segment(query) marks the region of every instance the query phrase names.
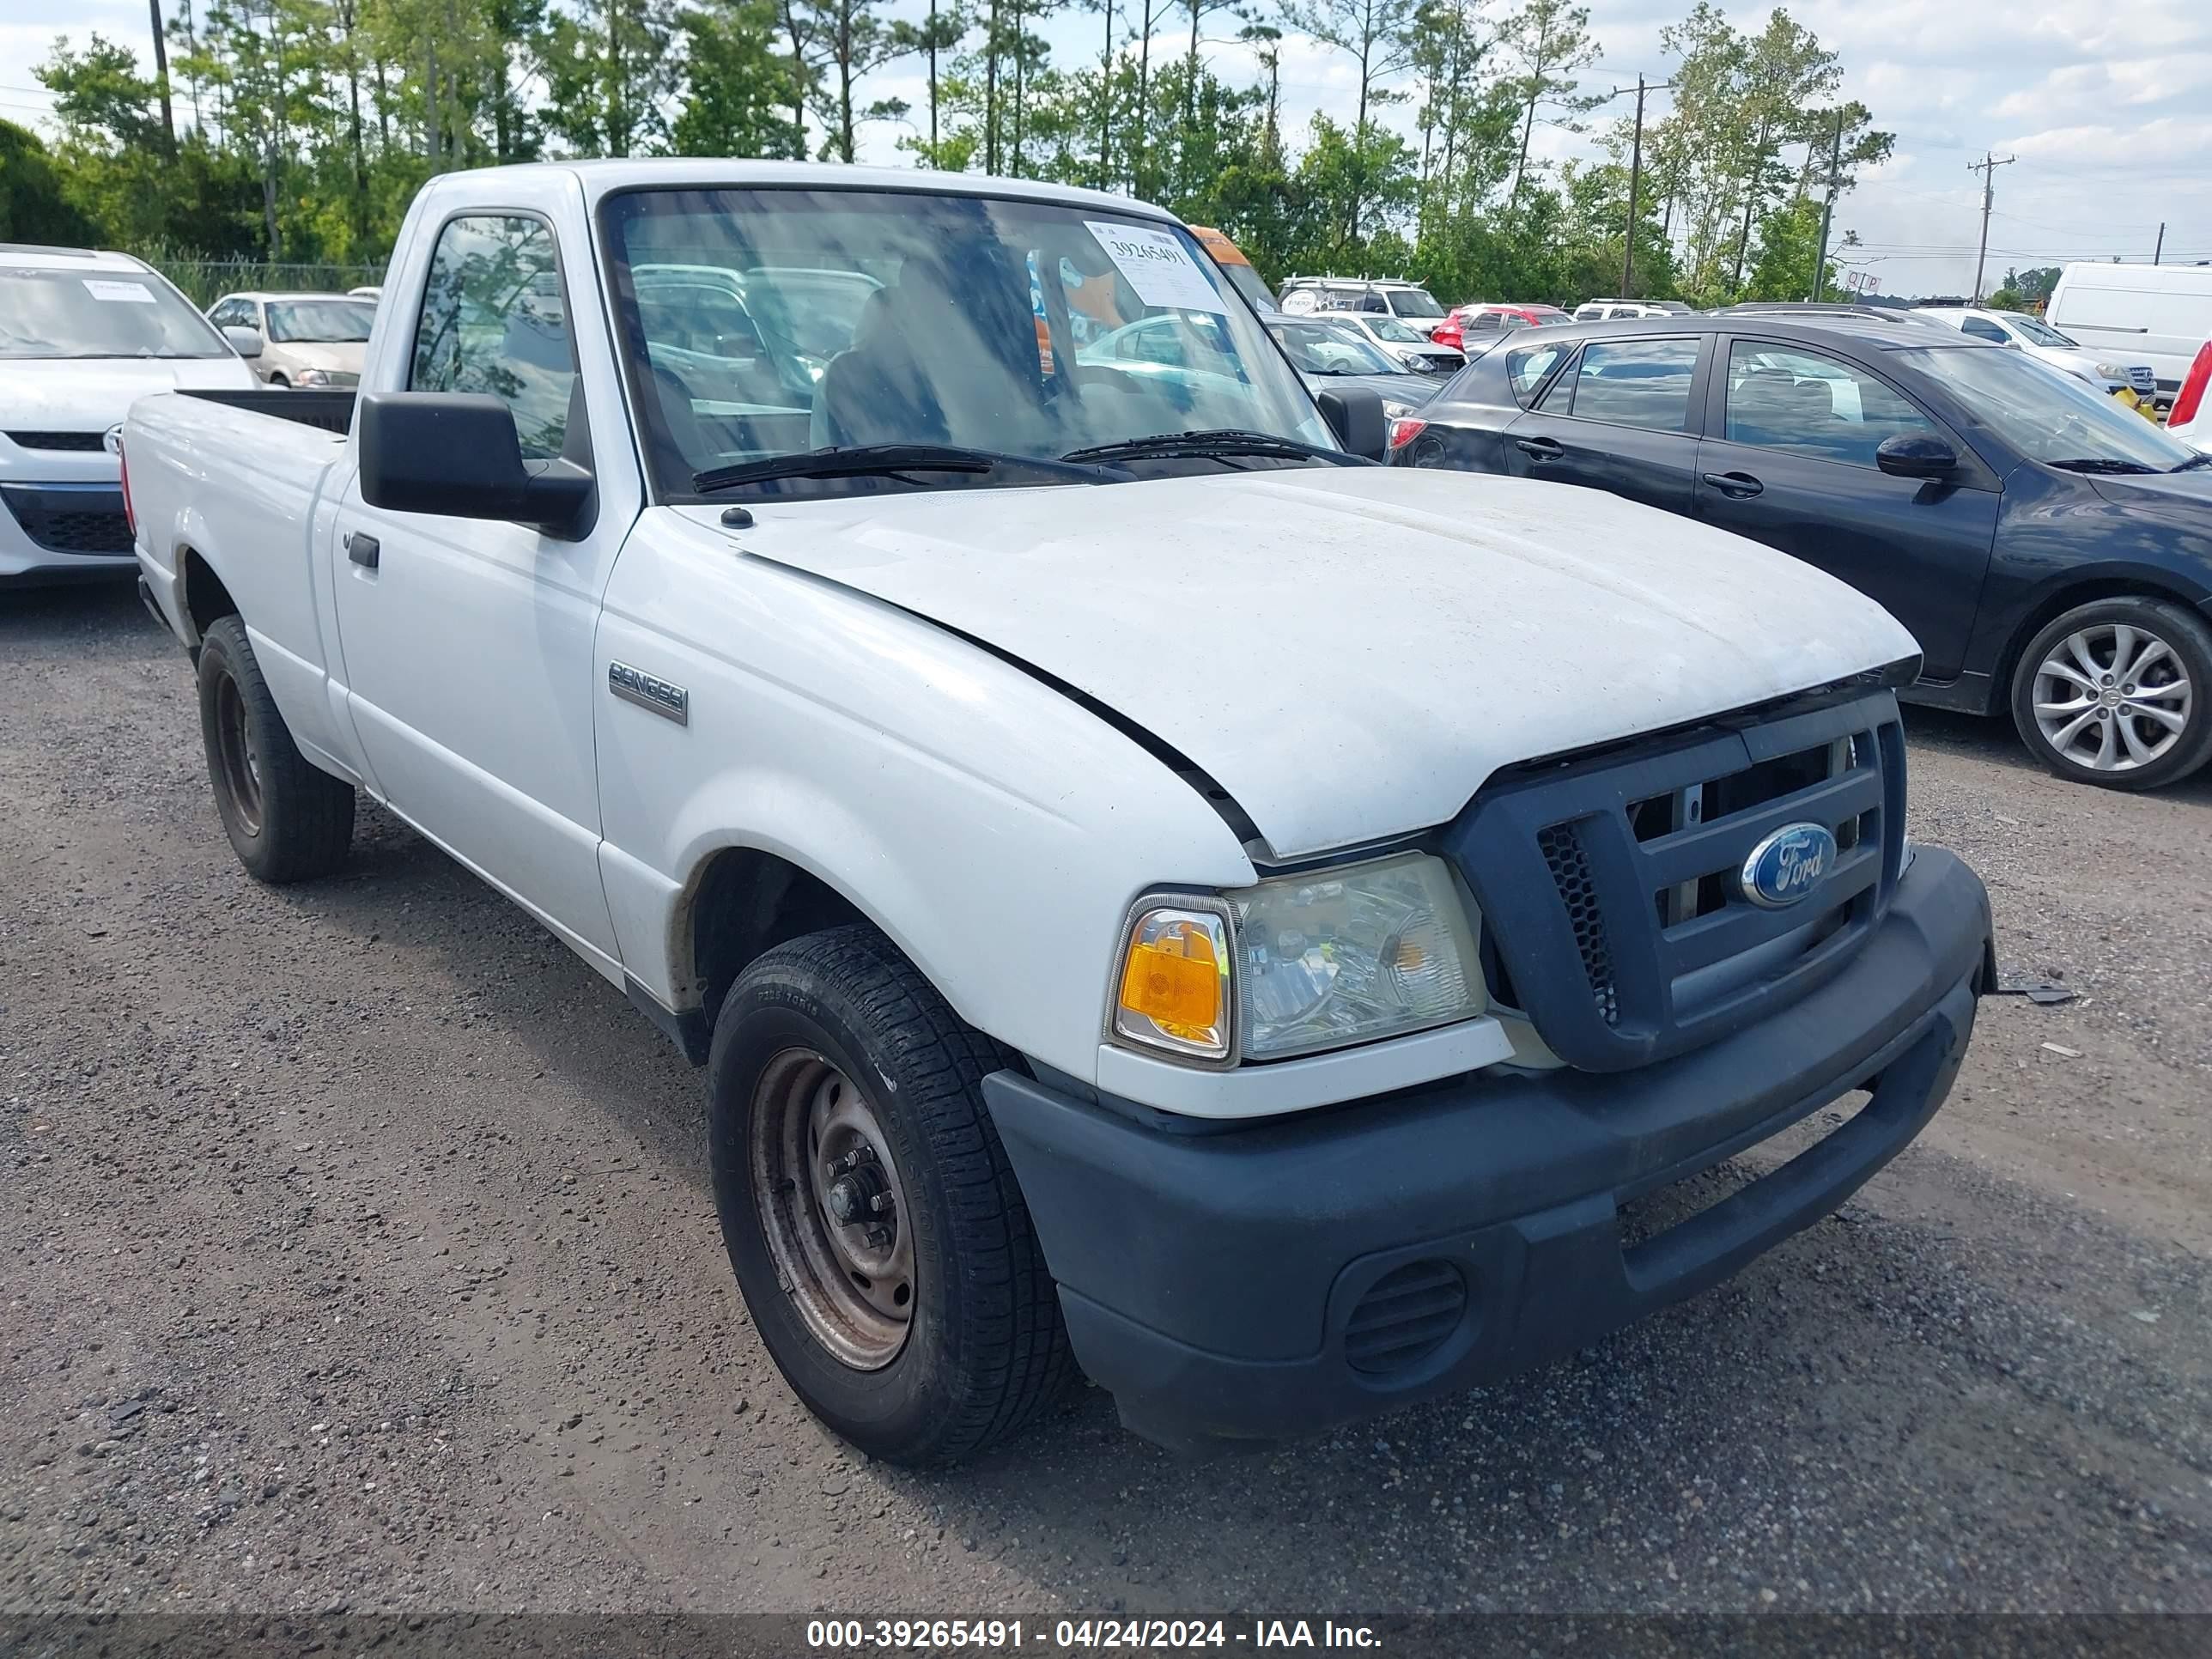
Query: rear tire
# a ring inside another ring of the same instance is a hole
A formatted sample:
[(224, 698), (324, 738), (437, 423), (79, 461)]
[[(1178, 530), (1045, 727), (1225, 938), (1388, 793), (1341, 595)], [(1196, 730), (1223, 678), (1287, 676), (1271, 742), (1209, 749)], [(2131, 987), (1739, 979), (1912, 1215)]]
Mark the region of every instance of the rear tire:
[(248, 872), (265, 883), (285, 884), (328, 876), (344, 865), (349, 849), (356, 800), (355, 787), (309, 763), (293, 740), (254, 659), (242, 620), (232, 614), (217, 619), (204, 633), (198, 664), (199, 708), (210, 775), (218, 811), (234, 851)]
[(2012, 675), (2011, 703), (2016, 727), (2030, 751), (2054, 775), (2069, 781), (2130, 792), (2154, 789), (2189, 775), (2212, 757), (2212, 629), (2185, 607), (2161, 599), (2130, 597), (2091, 601), (2061, 614), (2036, 634), (2021, 653)]
[(744, 971), (720, 1008), (708, 1066), (710, 1152), (720, 1228), (741, 1288), (769, 1353), (808, 1410), (872, 1457), (913, 1467), (945, 1467), (1015, 1434), (1062, 1393), (1075, 1374), (1053, 1282), (979, 1086), (1006, 1058), (994, 1042), (962, 1023), (927, 981), (874, 928), (852, 925), (805, 937), (770, 950)]

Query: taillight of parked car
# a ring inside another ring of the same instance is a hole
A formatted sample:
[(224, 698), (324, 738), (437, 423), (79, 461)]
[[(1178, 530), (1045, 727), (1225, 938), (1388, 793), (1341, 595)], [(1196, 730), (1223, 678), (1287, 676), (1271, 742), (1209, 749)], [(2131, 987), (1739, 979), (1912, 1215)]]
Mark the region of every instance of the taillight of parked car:
[(1413, 442), (1426, 427), (1427, 422), (1419, 417), (1407, 416), (1395, 418), (1389, 428), (1388, 450), (1394, 454)]
[(2169, 425), (2185, 425), (2195, 420), (2203, 406), (2209, 382), (2212, 382), (2212, 340), (2209, 340), (2200, 348), (2167, 417)]
[(124, 514), (128, 530), (134, 538), (136, 534), (136, 520), (131, 498), (127, 455), (118, 438), (117, 448), (119, 472), (119, 483)]

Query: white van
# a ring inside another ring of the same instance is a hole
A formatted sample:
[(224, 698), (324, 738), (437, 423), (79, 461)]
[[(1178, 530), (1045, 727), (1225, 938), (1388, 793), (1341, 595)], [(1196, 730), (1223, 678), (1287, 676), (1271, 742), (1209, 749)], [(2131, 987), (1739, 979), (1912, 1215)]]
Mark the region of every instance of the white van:
[(2066, 265), (2047, 307), (2045, 321), (2095, 353), (2123, 353), (2130, 362), (2148, 362), (2155, 371), (2160, 402), (2171, 402), (2200, 347), (2212, 337), (2212, 264), (2187, 265), (2075, 263)]

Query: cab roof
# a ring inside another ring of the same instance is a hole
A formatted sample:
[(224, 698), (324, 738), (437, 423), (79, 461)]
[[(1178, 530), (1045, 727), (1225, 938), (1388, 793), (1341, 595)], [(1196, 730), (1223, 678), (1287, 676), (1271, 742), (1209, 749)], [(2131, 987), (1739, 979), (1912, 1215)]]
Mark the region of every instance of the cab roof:
[(1164, 208), (1109, 192), (1033, 179), (1020, 179), (914, 168), (873, 167), (832, 163), (668, 157), (665, 158), (585, 160), (479, 169), (442, 175), (429, 185), (492, 199), (502, 180), (520, 175), (540, 176), (556, 167), (577, 178), (591, 206), (614, 194), (637, 189), (803, 187), (1007, 198), (1094, 208), (1123, 216), (1149, 217), (1178, 224), (1182, 222)]

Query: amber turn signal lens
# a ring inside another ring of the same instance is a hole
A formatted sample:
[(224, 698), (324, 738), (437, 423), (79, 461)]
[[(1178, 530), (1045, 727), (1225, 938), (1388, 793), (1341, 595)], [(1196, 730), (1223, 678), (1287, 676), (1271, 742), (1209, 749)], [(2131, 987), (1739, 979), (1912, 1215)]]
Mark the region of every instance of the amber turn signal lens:
[(1223, 917), (1214, 913), (1162, 908), (1142, 912), (1131, 928), (1120, 981), (1115, 1023), (1116, 1035), (1169, 1051), (1218, 1059), (1228, 1054), (1229, 989), (1226, 924)]

